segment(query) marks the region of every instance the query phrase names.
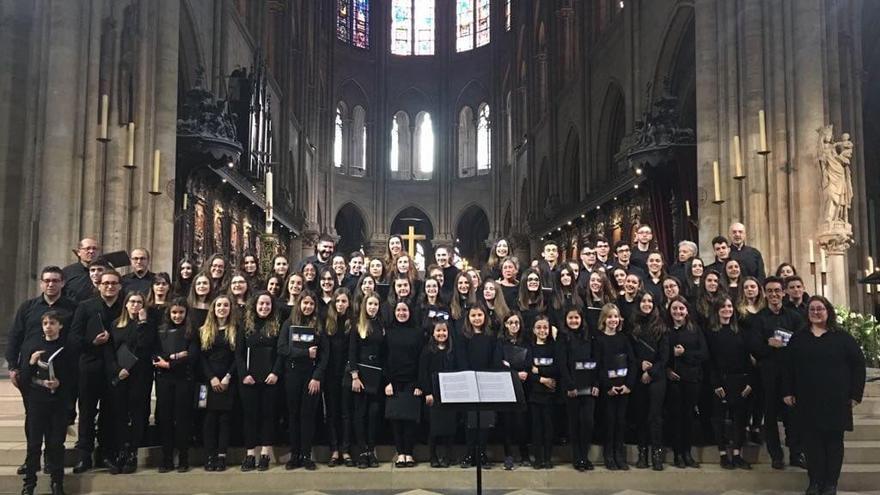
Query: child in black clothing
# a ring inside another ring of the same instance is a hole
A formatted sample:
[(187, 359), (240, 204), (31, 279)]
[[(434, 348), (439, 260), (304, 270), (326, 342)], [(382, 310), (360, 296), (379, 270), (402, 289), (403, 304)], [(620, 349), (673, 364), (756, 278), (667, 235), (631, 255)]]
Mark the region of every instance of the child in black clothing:
[(62, 327), (62, 313), (50, 309), (41, 318), (43, 338), (28, 348), (22, 348), (22, 361), (29, 360), (21, 366), (20, 385), (25, 392), (28, 436), (26, 464), (22, 494), (33, 495), (36, 485), (41, 449), (44, 437), (47, 464), (51, 477), (51, 489), (53, 495), (64, 495), (63, 482), (64, 473), (63, 468), (64, 446), (68, 415), (66, 404), (69, 403), (74, 383), (75, 363), (71, 358), (72, 354), (63, 350), (62, 342), (59, 338)]
[(395, 467), (415, 467), (414, 450), (417, 421), (420, 417), (422, 391), (418, 384), (419, 357), (424, 344), (423, 334), (416, 321), (411, 318), (411, 308), (405, 301), (398, 301), (394, 307), (394, 320), (387, 326), (385, 342), (386, 354), (385, 377), (387, 381), (384, 392), (387, 397), (386, 410), (390, 417), (397, 454)]
[(153, 362), (156, 374), (156, 394), (157, 398), (156, 415), (160, 428), (163, 459), (158, 471), (163, 473), (174, 469), (173, 456), (175, 446), (179, 452), (177, 472), (185, 472), (189, 470), (188, 448), (191, 436), (194, 383), (193, 363), (198, 357), (198, 339), (194, 338), (187, 318), (188, 312), (185, 299), (179, 297), (170, 303), (165, 313), (164, 322), (158, 331), (159, 347)]
[(533, 328), (534, 341), (531, 350), (531, 357), (532, 361), (530, 371), (529, 405), (532, 419), (532, 441), (535, 459), (532, 466), (536, 469), (552, 469), (553, 423), (553, 415), (557, 397), (557, 381), (559, 377), (559, 368), (556, 359), (556, 347), (554, 339), (550, 334), (550, 322), (548, 317), (544, 315), (536, 316)]
[(584, 320), (579, 309), (570, 307), (565, 314), (565, 332), (558, 332), (562, 339), (557, 347), (558, 363), (560, 371), (561, 389), (565, 392), (568, 417), (569, 439), (571, 443), (573, 467), (579, 471), (592, 470), (593, 466), (589, 459), (589, 452), (593, 434), (595, 405), (599, 394), (598, 363), (600, 359), (599, 349)]
[[(434, 468), (444, 468), (449, 467), (453, 441), (456, 430), (456, 412), (434, 407), (433, 386), (433, 374), (441, 372), (448, 372), (456, 370), (455, 356), (453, 352), (449, 328), (446, 320), (437, 320), (434, 325), (430, 342), (423, 348), (419, 362), (419, 385), (425, 396), (425, 402), (429, 409), (429, 437), (430, 465)], [(438, 444), (443, 446), (442, 454), (438, 455)]]
[(603, 454), (605, 467), (610, 470), (628, 470), (624, 440), (626, 428), (626, 412), (630, 393), (635, 384), (636, 373), (635, 368), (635, 357), (628, 337), (622, 333), (622, 318), (616, 305), (609, 303), (603, 306), (598, 321), (597, 342), (601, 348), (600, 374), (599, 374), (601, 389), (604, 395), (602, 403), (604, 414), (604, 423), (606, 434)]
[[(523, 327), (523, 316), (518, 312), (511, 312), (503, 321), (503, 331), (499, 337), (497, 354), (502, 357), (502, 367), (517, 372), (517, 377), (525, 388), (528, 381), (531, 362), (531, 347), (525, 336), (527, 332)], [(520, 465), (528, 465), (530, 461), (528, 446), (528, 413), (524, 410), (505, 411), (500, 414), (504, 432), (503, 438), (504, 452), (504, 470), (510, 470), (514, 469), (514, 462), (512, 448), (514, 443), (519, 447)]]

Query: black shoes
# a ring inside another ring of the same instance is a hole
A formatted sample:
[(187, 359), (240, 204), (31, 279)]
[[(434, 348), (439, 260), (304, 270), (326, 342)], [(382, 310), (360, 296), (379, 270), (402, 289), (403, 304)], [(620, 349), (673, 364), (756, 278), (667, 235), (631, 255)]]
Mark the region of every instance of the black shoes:
[(674, 465), (676, 468), (683, 469), (687, 467), (686, 463), (685, 463), (683, 455), (675, 451), (674, 456)]
[(603, 455), (604, 465), (606, 469), (614, 471), (618, 470), (618, 466), (615, 460), (613, 452), (611, 448), (604, 448), (603, 451)]
[(83, 452), (81, 455), (80, 461), (75, 465), (72, 471), (75, 474), (81, 474), (86, 472), (92, 469), (93, 465), (92, 461), (92, 457), (90, 453)]
[(720, 458), (720, 464), (723, 469), (727, 470), (731, 470), (735, 469), (735, 466), (733, 462), (729, 457), (727, 454), (722, 454)]
[(753, 469), (752, 468), (751, 464), (744, 460), (741, 455), (734, 455), (732, 462), (735, 467), (739, 469), (749, 470)]
[(799, 467), (797, 468), (807, 469), (807, 461), (806, 456), (802, 453), (795, 453), (790, 456), (790, 460), (789, 465), (793, 467)]
[(640, 446), (638, 449), (638, 457), (637, 462), (635, 467), (638, 469), (644, 469), (648, 468), (648, 448)]
[(475, 460), (473, 455), (469, 454), (467, 454), (461, 459), (460, 463), (460, 467), (463, 468), (467, 468), (475, 466)]
[(178, 464), (177, 471), (179, 473), (183, 473), (188, 472), (190, 468), (189, 464), (188, 455), (188, 451), (180, 451), (179, 454)]
[(367, 469), (370, 464), (370, 457), (368, 452), (362, 452), (358, 457), (357, 465), (358, 469)]
[(270, 457), (267, 455), (261, 455), (257, 466), (257, 470), (260, 471), (265, 471), (269, 469), (270, 463)]
[(821, 488), (819, 483), (814, 481), (810, 481), (809, 485), (805, 492), (805, 495), (820, 495), (821, 491)]
[(163, 460), (158, 469), (158, 473), (162, 474), (170, 472), (174, 470), (173, 459), (165, 457)]
[(215, 464), (214, 468), (215, 467), (214, 471), (221, 472), (226, 470), (227, 469), (226, 460), (226, 456), (224, 455), (219, 455), (216, 457)]
[(650, 453), (652, 465), (652, 469), (655, 471), (664, 471), (664, 460), (665, 454), (662, 448), (653, 448)]
[(254, 455), (246, 455), (246, 456), (242, 463), (240, 468), (242, 472), (247, 472), (252, 471), (256, 469), (256, 460)]
[(131, 450), (126, 454), (124, 465), (122, 465), (122, 474), (131, 474), (136, 472), (138, 464), (137, 450)]
[(312, 460), (310, 455), (308, 456), (304, 456), (302, 460), (302, 465), (305, 469), (309, 471), (313, 471), (317, 469), (316, 463)]
[(50, 486), (51, 488), (51, 495), (66, 495), (63, 487), (63, 483), (61, 482), (52, 482)]
[(785, 463), (783, 459), (781, 458), (775, 458), (771, 459), (771, 465), (772, 469), (777, 470), (784, 470), (785, 468)]
[(35, 485), (33, 484), (25, 484), (22, 489), (21, 494), (22, 495), (34, 495), (35, 489)]
[[(17, 475), (24, 475), (27, 471), (27, 464), (23, 462), (18, 468), (16, 472)], [(30, 489), (33, 490), (33, 487)]]
[(820, 492), (820, 495), (836, 495), (837, 493), (837, 485), (835, 484), (824, 486)]
[(285, 464), (285, 470), (293, 470), (299, 468), (303, 466), (303, 460), (301, 456), (297, 454), (291, 454), (290, 458)]
[(620, 443), (614, 450), (614, 460), (619, 470), (629, 470), (629, 466), (626, 457), (626, 449), (624, 445)]
[(690, 448), (683, 453), (683, 459), (686, 466), (692, 468), (699, 468), (700, 464), (693, 458)]

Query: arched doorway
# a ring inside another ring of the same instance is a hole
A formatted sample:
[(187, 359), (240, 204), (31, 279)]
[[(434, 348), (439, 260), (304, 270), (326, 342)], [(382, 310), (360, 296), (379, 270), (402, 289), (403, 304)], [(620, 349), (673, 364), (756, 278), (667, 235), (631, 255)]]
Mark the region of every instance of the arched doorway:
[(339, 237), (337, 244), (337, 252), (341, 253), (347, 256), (352, 252), (362, 250), (368, 236), (366, 224), (360, 211), (353, 203), (347, 203), (338, 210), (334, 222), (334, 227)]
[(400, 211), (393, 219), (390, 229), (390, 234), (395, 235), (399, 235), (404, 238), (404, 250), (408, 250), (409, 242), (406, 238), (412, 226), (415, 236), (424, 236), (424, 239), (416, 240), (414, 261), (419, 271), (424, 271), (425, 267), (433, 262), (433, 251), (431, 242), (434, 235), (432, 223), (426, 214), (420, 209), (416, 207), (407, 207)]
[(486, 242), (489, 236), (490, 228), (488, 218), (484, 210), (480, 207), (476, 205), (471, 205), (463, 212), (459, 218), (456, 229), (457, 248), (459, 256), (468, 261), (468, 265), (480, 267), (484, 263), (488, 256), (488, 252), (486, 246)]

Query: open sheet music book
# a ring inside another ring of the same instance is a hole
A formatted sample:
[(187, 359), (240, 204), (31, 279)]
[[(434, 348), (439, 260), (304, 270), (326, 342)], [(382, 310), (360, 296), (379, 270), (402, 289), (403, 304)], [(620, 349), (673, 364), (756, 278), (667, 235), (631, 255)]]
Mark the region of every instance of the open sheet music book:
[(516, 403), (517, 399), (510, 372), (506, 371), (497, 372), (485, 371), (459, 371), (438, 373), (441, 401), (446, 404), (463, 403)]

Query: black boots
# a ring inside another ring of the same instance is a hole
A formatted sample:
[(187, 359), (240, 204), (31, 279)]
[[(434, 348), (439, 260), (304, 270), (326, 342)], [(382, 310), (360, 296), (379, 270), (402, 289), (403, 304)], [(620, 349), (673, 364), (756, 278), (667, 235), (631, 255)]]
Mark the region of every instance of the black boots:
[(651, 454), (652, 469), (655, 471), (660, 471), (664, 470), (664, 465), (663, 465), (665, 453), (662, 448), (656, 447), (651, 449)]
[(629, 470), (629, 466), (626, 457), (626, 447), (622, 444), (618, 444), (614, 450), (614, 460), (617, 465), (618, 469), (623, 470)]
[(618, 467), (614, 457), (613, 447), (607, 444), (603, 450), (603, 457), (605, 468), (609, 470), (618, 470)]
[(638, 457), (636, 465), (636, 468), (640, 469), (644, 469), (648, 468), (648, 447), (644, 446), (638, 446)]
[(686, 466), (692, 468), (699, 468), (700, 464), (692, 457), (691, 449), (688, 449), (683, 452), (683, 459)]
[(80, 458), (79, 462), (75, 465), (72, 472), (75, 474), (81, 474), (90, 470), (93, 466), (92, 458), (92, 454), (88, 452), (82, 451), (80, 453)]

